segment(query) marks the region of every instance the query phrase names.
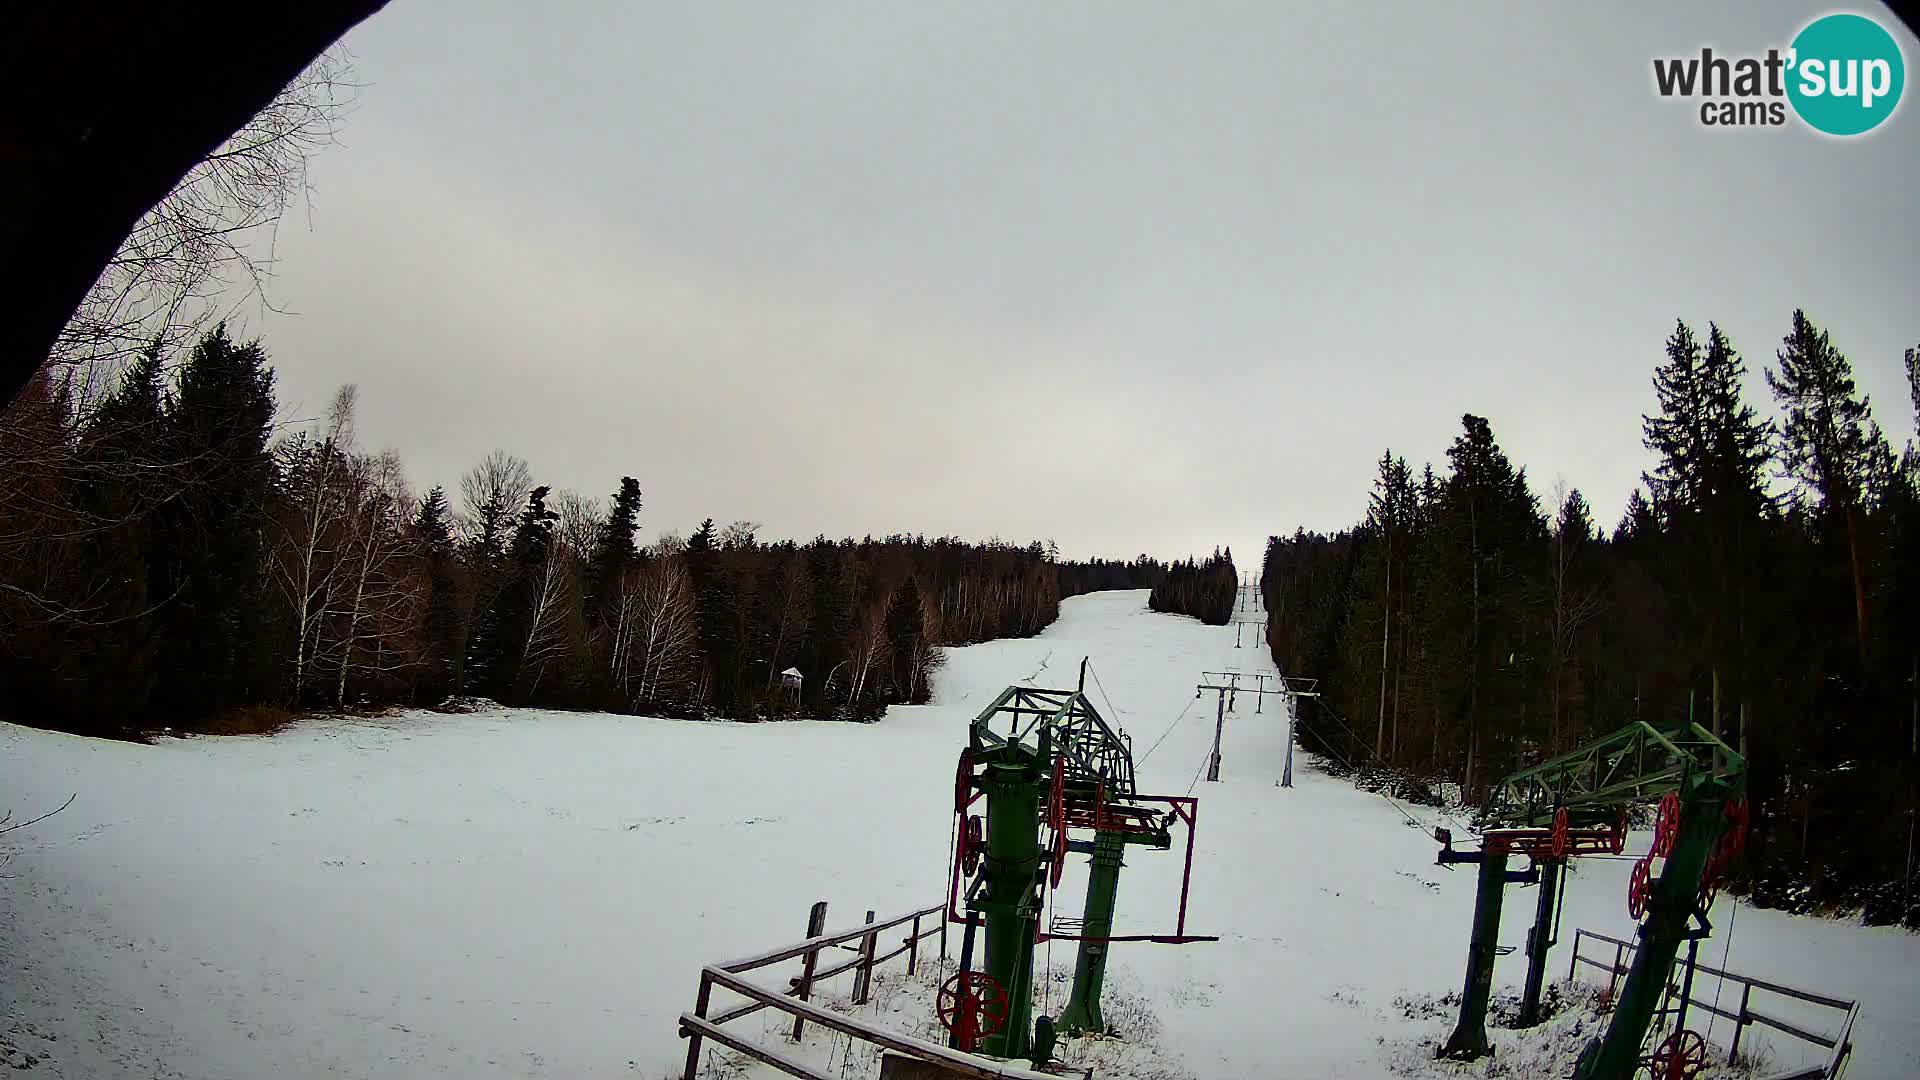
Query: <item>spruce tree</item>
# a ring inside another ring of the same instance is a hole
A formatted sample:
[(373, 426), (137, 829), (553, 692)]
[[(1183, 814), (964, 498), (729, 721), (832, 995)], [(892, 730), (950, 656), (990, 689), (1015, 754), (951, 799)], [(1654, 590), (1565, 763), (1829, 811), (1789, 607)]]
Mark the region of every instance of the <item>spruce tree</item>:
[(1705, 349), (1699, 347), (1682, 321), (1667, 342), (1667, 362), (1656, 369), (1654, 383), (1662, 413), (1642, 419), (1645, 445), (1659, 456), (1655, 472), (1643, 476), (1653, 494), (1653, 511), (1666, 526), (1665, 540), (1670, 547), (1656, 563), (1670, 594), (1685, 601), (1692, 647), (1707, 678), (1707, 725), (1718, 732), (1724, 717), (1748, 701), (1757, 669), (1759, 584), (1769, 557), (1766, 547), (1766, 517), (1771, 508), (1763, 476), (1769, 460), (1771, 429), (1742, 396), (1746, 366), (1722, 331), (1711, 323)]
[[(700, 651), (705, 660), (708, 677), (706, 681), (710, 697), (717, 688), (715, 684), (719, 673), (731, 671), (732, 656), (727, 648), (727, 598), (724, 593), (721, 570), (718, 533), (713, 518), (706, 518), (688, 540), (684, 556), (694, 591)], [(724, 707), (727, 702), (714, 702)]]
[(1516, 469), (1498, 445), (1487, 419), (1467, 413), (1462, 419), (1463, 429), (1447, 452), (1451, 470), (1441, 494), (1437, 525), (1442, 551), (1442, 576), (1453, 581), (1455, 595), (1442, 603), (1457, 613), (1453, 625), (1461, 629), (1453, 644), (1458, 654), (1448, 666), (1463, 710), (1462, 784), (1474, 795), (1493, 778), (1489, 765), (1510, 764), (1513, 747), (1524, 693), (1535, 684), (1526, 671), (1529, 654), (1520, 647), (1525, 629), (1525, 602), (1519, 587), (1532, 576), (1543, 549), (1545, 527), (1521, 469)]
[(192, 723), (226, 707), (265, 700), (271, 696), (273, 659), (266, 649), (268, 615), (264, 583), (266, 510), (274, 476), (268, 443), (274, 413), (273, 376), (259, 342), (235, 343), (222, 324), (200, 340), (180, 372), (177, 390), (166, 411), (161, 443), (181, 468), (181, 491), (156, 514), (146, 560), (160, 569), (162, 648), (154, 703), (178, 722)]
[(913, 703), (920, 701), (920, 678), (915, 666), (920, 659), (924, 625), (920, 591), (914, 576), (909, 574), (894, 590), (885, 619), (893, 673), (894, 701)]
[(496, 623), (499, 633), (498, 660), (491, 680), (496, 696), (504, 700), (520, 700), (525, 689), (522, 684), (525, 644), (536, 618), (540, 574), (554, 546), (554, 524), (559, 515), (545, 505), (551, 488), (541, 484), (530, 492), (514, 533), (509, 556), (511, 581), (503, 594)]
[(83, 537), (73, 562), (85, 575), (106, 585), (99, 593), (104, 604), (66, 650), (74, 666), (63, 681), (76, 695), (68, 704), (83, 731), (124, 735), (138, 730), (157, 678), (158, 643), (148, 560), (152, 511), (165, 503), (173, 481), (162, 451), (165, 398), (165, 369), (157, 347), (145, 350), (124, 373), (116, 389), (93, 414), (80, 441), (77, 502), (97, 525)]
[(428, 595), (424, 623), (426, 675), (422, 681), (422, 698), (429, 703), (437, 703), (463, 693), (466, 649), (458, 558), (452, 525), (452, 514), (443, 488), (437, 485), (422, 498), (413, 525), (413, 533), (425, 561)]
[(1851, 583), (1859, 651), (1864, 661), (1868, 646), (1867, 584), (1865, 580), (1862, 531), (1865, 493), (1882, 440), (1871, 418), (1869, 398), (1857, 392), (1850, 363), (1802, 310), (1796, 310), (1778, 355), (1779, 368), (1766, 370), (1766, 380), (1783, 412), (1780, 442), (1781, 467), (1802, 497), (1816, 500), (1826, 540), (1844, 545)]
[(598, 622), (604, 617), (605, 607), (617, 593), (622, 574), (640, 559), (635, 539), (642, 502), (642, 494), (636, 478), (622, 477), (619, 490), (612, 496), (609, 512), (588, 567), (588, 591), (586, 608), (589, 621)]

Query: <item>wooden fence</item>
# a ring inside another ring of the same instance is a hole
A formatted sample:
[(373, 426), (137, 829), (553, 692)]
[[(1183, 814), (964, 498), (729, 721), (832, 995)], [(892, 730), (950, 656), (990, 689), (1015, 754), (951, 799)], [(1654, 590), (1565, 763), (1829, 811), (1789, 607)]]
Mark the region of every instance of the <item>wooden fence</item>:
[[(1718, 969), (1697, 963), (1694, 970), (1740, 986), (1738, 1005), (1730, 1012), (1711, 1001), (1688, 997), (1686, 1005), (1734, 1022), (1735, 1026), (1728, 1054), (1729, 1064), (1737, 1058), (1744, 1030), (1756, 1023), (1830, 1051), (1826, 1064), (1777, 1075), (1768, 1080), (1830, 1080), (1840, 1075), (1852, 1051), (1851, 1036), (1859, 1011), (1859, 1002), (1825, 996)], [(1620, 980), (1627, 975), (1636, 946), (1631, 942), (1576, 928), (1567, 979), (1571, 983), (1580, 964), (1588, 965), (1608, 972), (1607, 996), (1611, 1000)], [(1753, 995), (1756, 990), (1844, 1013), (1838, 1032), (1832, 1036), (1810, 1031), (1791, 1022), (1753, 1010)], [(1678, 1014), (1679, 1004), (1662, 1009), (1656, 1016)], [(1583, 956), (1582, 943), (1588, 941), (1597, 943)], [(1678, 996), (1678, 988), (1668, 986), (1669, 997)], [(1611, 957), (1606, 957), (1606, 946), (1611, 946)]]
[[(861, 926), (831, 933), (823, 932), (827, 905), (821, 900), (809, 912), (806, 940), (734, 961), (706, 966), (701, 972), (694, 1010), (679, 1017), (679, 1034), (690, 1041), (682, 1080), (695, 1080), (705, 1039), (714, 1041), (803, 1080), (839, 1080), (785, 1052), (723, 1029), (721, 1025), (770, 1007), (793, 1016), (790, 1038), (798, 1042), (808, 1021), (858, 1040), (935, 1065), (955, 1075), (983, 1080), (1059, 1080), (1053, 1076), (961, 1052), (812, 1004), (809, 999), (817, 983), (852, 970), (855, 974), (852, 1003), (863, 1004), (870, 998), (873, 969), (905, 953), (908, 975), (918, 971), (921, 942), (938, 936), (940, 957), (947, 955), (945, 909), (936, 905), (877, 923), (871, 910)], [(742, 978), (745, 973), (799, 958), (803, 968), (783, 992)], [(715, 986), (747, 1000), (710, 1017), (709, 1013)], [(881, 933), (908, 926), (900, 945), (883, 954), (878, 952)], [(822, 955), (842, 951), (854, 954), (842, 962), (821, 969)]]

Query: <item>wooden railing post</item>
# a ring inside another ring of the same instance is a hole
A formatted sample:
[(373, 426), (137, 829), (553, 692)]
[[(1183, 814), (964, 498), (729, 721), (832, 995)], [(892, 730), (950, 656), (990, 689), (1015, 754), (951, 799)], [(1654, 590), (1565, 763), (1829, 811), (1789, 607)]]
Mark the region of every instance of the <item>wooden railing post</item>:
[(1744, 983), (1737, 1017), (1735, 1030), (1729, 1051), (1728, 1064), (1732, 1065), (1736, 1059), (1743, 1030), (1750, 1023), (1749, 1010), (1749, 1004), (1752, 987), (1751, 983)]
[[(802, 972), (797, 990), (798, 1000), (807, 1001), (810, 996), (812, 981), (818, 958), (818, 948), (813, 948), (804, 953)], [(810, 940), (824, 934), (827, 908), (827, 901), (815, 902), (811, 909), (807, 925), (806, 938)], [(791, 1032), (791, 1038), (796, 1041), (801, 1039), (804, 1026), (804, 1018), (796, 1014)]]
[[(877, 932), (870, 931), (861, 937), (859, 964), (856, 968), (855, 984), (852, 1002), (855, 1006), (867, 1003), (870, 996), (872, 974), (876, 952)], [(868, 909), (865, 919), (866, 923), (871, 924), (875, 921), (876, 912)]]
[[(682, 1080), (695, 1080), (701, 1056), (703, 1037), (697, 1030), (689, 1033), (689, 1048)], [(693, 1015), (706, 1019), (711, 995), (712, 981), (703, 969)]]
[(1585, 930), (1577, 928), (1569, 963), (1567, 982), (1571, 985), (1575, 977), (1575, 970), (1580, 956), (1579, 949)]
[(908, 944), (908, 959), (907, 974), (910, 976), (916, 973), (917, 965), (918, 942), (920, 938), (921, 916), (915, 914), (911, 926), (911, 934)]
[(1623, 946), (1616, 943), (1616, 955), (1611, 969), (1607, 997), (1609, 1001), (1613, 1001), (1623, 956)]
[(939, 945), (940, 949), (941, 970), (944, 971), (944, 963), (948, 954), (948, 942), (947, 933), (949, 920), (943, 907), (940, 917)]

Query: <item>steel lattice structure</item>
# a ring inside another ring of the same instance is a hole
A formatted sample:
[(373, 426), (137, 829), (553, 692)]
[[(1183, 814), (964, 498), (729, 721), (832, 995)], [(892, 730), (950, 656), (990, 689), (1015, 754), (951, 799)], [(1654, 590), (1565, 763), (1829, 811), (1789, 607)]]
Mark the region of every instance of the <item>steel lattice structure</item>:
[[(1065, 758), (1066, 780), (1077, 785), (1104, 785), (1106, 798), (1128, 798), (1136, 793), (1131, 738), (1114, 730), (1081, 691), (1009, 686), (976, 717), (972, 727), (971, 744), (978, 751), (1020, 743), (1036, 735), (1040, 728), (1050, 729), (1053, 751)], [(993, 721), (1002, 716), (1009, 718), (1005, 736), (992, 730)]]
[(1644, 722), (1634, 722), (1601, 739), (1505, 778), (1491, 790), (1480, 816), (1482, 824), (1513, 827), (1544, 827), (1550, 825), (1558, 809), (1565, 807), (1578, 826), (1610, 823), (1620, 806), (1650, 801), (1672, 790), (1686, 797), (1691, 786), (1745, 771), (1744, 759), (1706, 729), (1692, 722), (1665, 733)]

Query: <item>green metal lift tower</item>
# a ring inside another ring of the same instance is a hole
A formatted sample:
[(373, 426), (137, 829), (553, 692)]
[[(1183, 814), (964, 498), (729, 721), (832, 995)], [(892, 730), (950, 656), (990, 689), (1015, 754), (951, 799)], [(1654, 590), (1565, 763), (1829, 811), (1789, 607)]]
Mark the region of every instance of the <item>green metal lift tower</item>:
[[(1576, 1074), (1579, 1080), (1628, 1080), (1640, 1065), (1678, 1053), (1678, 1034), (1649, 1058), (1640, 1051), (1683, 940), (1698, 940), (1712, 931), (1706, 917), (1713, 885), (1740, 848), (1746, 820), (1744, 759), (1710, 733), (1692, 722), (1668, 732), (1638, 721), (1602, 739), (1506, 778), (1493, 789), (1481, 813), (1482, 841), (1479, 851), (1454, 851), (1446, 830), (1436, 830), (1442, 864), (1479, 863), (1479, 883), (1460, 1018), (1439, 1056), (1468, 1060), (1491, 1053), (1486, 1027), (1504, 886), (1511, 880), (1539, 881), (1536, 921), (1527, 938), (1528, 969), (1522, 1001), (1521, 1024), (1538, 1023), (1540, 995), (1553, 932), (1552, 915), (1564, 860), (1588, 854), (1619, 853), (1625, 842), (1627, 805), (1659, 800), (1653, 851), (1636, 865), (1628, 900), (1630, 912), (1640, 919), (1640, 944), (1604, 1039), (1586, 1048)], [(1533, 866), (1522, 875), (1508, 871), (1508, 859), (1515, 854), (1529, 856)], [(1655, 858), (1665, 860), (1656, 879), (1652, 873)]]
[[(1185, 934), (1186, 883), (1190, 878), (1197, 799), (1141, 795), (1136, 791), (1130, 740), (1112, 729), (1081, 690), (1059, 690), (1010, 686), (975, 718), (959, 762), (955, 789), (956, 835), (947, 917), (966, 924), (959, 971), (942, 991), (942, 1016), (957, 1048), (1043, 1063), (1051, 1052), (1055, 1021), (1031, 1016), (1034, 945), (1054, 938), (1080, 941), (1073, 988), (1058, 1024), (1070, 1032), (1104, 1029), (1100, 1000), (1109, 946), (1115, 941), (1191, 942), (1218, 938)], [(1124, 851), (1130, 846), (1167, 850), (1175, 823), (1187, 825), (1188, 840), (1178, 923), (1173, 934), (1113, 935), (1112, 926)], [(1083, 917), (1074, 934), (1041, 925), (1048, 891), (1059, 885), (1069, 852), (1092, 855)], [(972, 965), (976, 928), (984, 932), (984, 959), (977, 972)], [(971, 811), (984, 800), (984, 817)]]

